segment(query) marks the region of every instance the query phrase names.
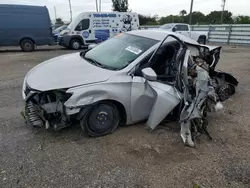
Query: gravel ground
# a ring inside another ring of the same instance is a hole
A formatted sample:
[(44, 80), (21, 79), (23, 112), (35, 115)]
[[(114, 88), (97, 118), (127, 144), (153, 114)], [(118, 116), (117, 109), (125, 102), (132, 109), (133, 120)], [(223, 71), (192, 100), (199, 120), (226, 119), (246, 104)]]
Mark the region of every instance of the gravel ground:
[(138, 187), (148, 187), (159, 188), (166, 187), (191, 188), (197, 185), (206, 188), (223, 188), (250, 187), (250, 105), (250, 48), (225, 46), (219, 68), (232, 73), (239, 79), (240, 84), (237, 90), (237, 94), (225, 103), (225, 108), (219, 113), (210, 115), (210, 125), (209, 129), (214, 141), (210, 141), (205, 137), (201, 137), (196, 148), (192, 149), (183, 146), (178, 129), (175, 124), (167, 124), (155, 131), (149, 132), (143, 124), (139, 124), (121, 128), (111, 135), (93, 139), (89, 138), (81, 132), (80, 128), (76, 126), (57, 132), (50, 132), (33, 128), (26, 125), (20, 114), (23, 107), (23, 102), (21, 96), (21, 89), (24, 76), (29, 69), (43, 61), (56, 56), (73, 52), (54, 47), (38, 48), (41, 50), (31, 53), (20, 52), (18, 47), (7, 50), (0, 48), (0, 159), (0, 188), (18, 187), (33, 188), (47, 187), (54, 188), (60, 187), (64, 188), (71, 187), (75, 188), (94, 187)]

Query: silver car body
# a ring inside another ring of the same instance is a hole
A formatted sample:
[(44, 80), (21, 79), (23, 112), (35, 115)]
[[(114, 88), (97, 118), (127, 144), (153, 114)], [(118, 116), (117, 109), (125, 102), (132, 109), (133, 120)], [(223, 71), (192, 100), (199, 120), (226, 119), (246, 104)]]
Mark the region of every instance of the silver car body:
[[(171, 86), (157, 82), (148, 82), (142, 77), (132, 77), (135, 68), (137, 64), (156, 49), (159, 44), (156, 44), (124, 69), (119, 71), (114, 71), (101, 68), (88, 63), (78, 55), (80, 53), (75, 53), (54, 58), (42, 63), (30, 70), (25, 78), (25, 81), (23, 89), (23, 98), (26, 99), (24, 92), (26, 84), (32, 89), (40, 91), (46, 91), (67, 88), (71, 88), (66, 92), (74, 94), (65, 104), (68, 116), (79, 112), (82, 107), (104, 100), (112, 100), (118, 102), (124, 106), (126, 113), (126, 124), (132, 124), (147, 119), (151, 113), (152, 113), (149, 123), (152, 128), (161, 121), (159, 120), (154, 124), (154, 114), (159, 114), (159, 110), (163, 112), (160, 119), (170, 112), (179, 102), (177, 91)], [(162, 41), (167, 35), (172, 34), (189, 44), (199, 45), (197, 42), (178, 34), (166, 31), (152, 30), (145, 31), (139, 30), (128, 32), (131, 34)], [(198, 54), (197, 49), (190, 46), (193, 50), (193, 54)], [(166, 100), (166, 105), (162, 106), (164, 99)]]
[[(51, 59), (40, 64), (29, 71), (24, 80), (23, 89), (23, 97), (27, 102), (34, 92), (42, 92), (54, 90), (58, 90), (67, 88), (66, 92), (72, 95), (64, 104), (67, 116), (77, 114), (85, 107), (96, 103), (100, 101), (113, 101), (121, 106), (125, 114), (127, 125), (142, 121), (148, 119), (147, 124), (152, 130), (180, 103), (183, 98), (183, 94), (178, 91), (175, 87), (161, 82), (147, 80), (143, 77), (133, 75), (139, 63), (155, 51), (163, 39), (169, 35), (175, 36), (188, 45), (189, 50), (187, 50), (184, 61), (184, 74), (186, 74), (189, 57), (198, 55), (199, 51), (195, 46), (200, 45), (195, 41), (182, 35), (162, 30), (138, 30), (129, 32), (128, 34), (139, 36), (160, 41), (150, 48), (126, 67), (121, 70), (109, 70), (98, 67), (87, 62), (77, 53), (62, 56)], [(33, 90), (28, 94), (26, 90), (27, 86)]]

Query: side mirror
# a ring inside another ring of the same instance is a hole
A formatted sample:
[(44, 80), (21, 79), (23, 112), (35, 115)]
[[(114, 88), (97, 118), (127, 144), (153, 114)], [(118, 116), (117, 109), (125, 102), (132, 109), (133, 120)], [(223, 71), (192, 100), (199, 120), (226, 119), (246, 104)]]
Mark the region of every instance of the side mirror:
[(151, 68), (144, 68), (143, 70), (142, 68), (142, 73), (144, 78), (149, 81), (156, 81), (157, 79), (157, 75), (153, 69)]
[(177, 31), (177, 27), (175, 27), (177, 26), (173, 27), (172, 31), (175, 32)]

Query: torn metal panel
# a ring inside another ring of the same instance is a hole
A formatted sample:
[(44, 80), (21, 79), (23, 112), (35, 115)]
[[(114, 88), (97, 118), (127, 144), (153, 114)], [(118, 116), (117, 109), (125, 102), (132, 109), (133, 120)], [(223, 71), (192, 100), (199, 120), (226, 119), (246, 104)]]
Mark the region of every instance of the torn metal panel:
[[(195, 81), (195, 88), (196, 96), (192, 101), (188, 101), (185, 103), (186, 105), (183, 110), (181, 114), (181, 120), (180, 118), (181, 126), (181, 136), (183, 140), (183, 142), (189, 146), (193, 147), (194, 145), (192, 138), (191, 131), (192, 125), (194, 132), (196, 129), (196, 131), (200, 129), (200, 128), (204, 128), (204, 132), (206, 132), (207, 134), (206, 127), (204, 127), (203, 123), (205, 123), (204, 119), (206, 118), (206, 111), (205, 111), (208, 107), (212, 108), (211, 105), (215, 106), (218, 101), (217, 95), (214, 88), (211, 84), (211, 79), (207, 70), (198, 66), (196, 68), (197, 73), (197, 77)], [(198, 126), (194, 124), (193, 120), (199, 120), (200, 125), (197, 125), (201, 127), (195, 127)], [(210, 101), (210, 106), (206, 106), (208, 105), (208, 101)]]
[(146, 125), (152, 129), (152, 130), (156, 128), (156, 126), (160, 124), (171, 111), (180, 103), (181, 99), (181, 98), (177, 97), (180, 95), (176, 92), (178, 92), (174, 87), (164, 84), (156, 82), (148, 82), (149, 85), (154, 89), (155, 93), (155, 102), (151, 111), (147, 122)]

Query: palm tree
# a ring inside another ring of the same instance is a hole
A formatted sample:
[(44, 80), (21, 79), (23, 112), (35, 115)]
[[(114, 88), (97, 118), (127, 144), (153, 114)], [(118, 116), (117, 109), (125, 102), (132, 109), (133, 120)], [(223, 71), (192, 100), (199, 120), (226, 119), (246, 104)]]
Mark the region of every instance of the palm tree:
[(179, 14), (181, 15), (179, 16), (183, 16), (182, 17), (186, 15), (187, 13), (187, 11), (185, 10), (181, 10)]

